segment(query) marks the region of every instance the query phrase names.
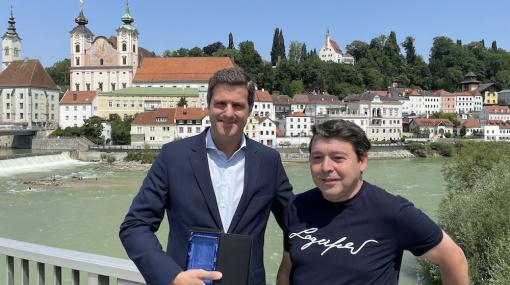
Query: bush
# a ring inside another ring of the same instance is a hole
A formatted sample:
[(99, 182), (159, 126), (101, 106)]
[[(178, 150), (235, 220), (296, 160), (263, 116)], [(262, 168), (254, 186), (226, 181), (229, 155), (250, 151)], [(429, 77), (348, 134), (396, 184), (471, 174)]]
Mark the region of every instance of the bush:
[(142, 151), (137, 151), (129, 152), (127, 156), (123, 159), (126, 161), (136, 161), (147, 164), (151, 164), (159, 153), (159, 150), (144, 150)]
[[(510, 212), (510, 173), (507, 168), (510, 161), (510, 145), (497, 143), (464, 143), (457, 145), (458, 155), (454, 158), (444, 167), (445, 177), (448, 187), (448, 195), (441, 201), (439, 209), (439, 222), (442, 227), (459, 245), (464, 251), (469, 263), (471, 284), (508, 284), (510, 277), (510, 220), (508, 216)], [(440, 275), (437, 267), (420, 260), (420, 271), (426, 280), (432, 284), (440, 284)]]

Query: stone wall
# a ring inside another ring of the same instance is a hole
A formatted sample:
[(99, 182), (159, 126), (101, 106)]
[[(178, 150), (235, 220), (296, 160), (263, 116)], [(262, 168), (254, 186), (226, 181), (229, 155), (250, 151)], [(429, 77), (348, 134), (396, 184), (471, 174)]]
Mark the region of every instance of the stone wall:
[(43, 150), (81, 150), (83, 151), (88, 150), (89, 145), (95, 145), (87, 139), (79, 137), (81, 138), (34, 138), (32, 141), (32, 149)]

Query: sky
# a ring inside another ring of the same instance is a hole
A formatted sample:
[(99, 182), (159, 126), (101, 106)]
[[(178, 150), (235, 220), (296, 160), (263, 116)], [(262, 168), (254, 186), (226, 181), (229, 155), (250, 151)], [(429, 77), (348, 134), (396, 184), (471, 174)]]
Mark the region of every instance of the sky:
[[(507, 19), (510, 8), (510, 1), (504, 0), (475, 1), (471, 0), (360, 0), (354, 1), (332, 0), (305, 1), (295, 0), (218, 0), (214, 1), (198, 0), (129, 0), (131, 14), (135, 19), (134, 26), (138, 29), (140, 45), (150, 51), (160, 54), (165, 50), (176, 50), (180, 48), (203, 47), (219, 40), (228, 45), (228, 33), (232, 33), (236, 47), (241, 41), (252, 40), (263, 59), (270, 60), (270, 52), (275, 28), (282, 28), (287, 51), (291, 41), (304, 42), (309, 50), (314, 48), (319, 50), (324, 43), (326, 29), (330, 30), (331, 36), (345, 52), (346, 45), (356, 40), (368, 42), (375, 37), (395, 31), (400, 44), (408, 35), (414, 38), (417, 51), (427, 62), (434, 37), (445, 36), (467, 43), (484, 39), (487, 47), (496, 39), (499, 48), (510, 50), (510, 23)], [(44, 66), (50, 66), (57, 61), (70, 57), (70, 32), (75, 26), (74, 18), (79, 14), (80, 0), (0, 0), (0, 36), (5, 33), (11, 5), (13, 5), (17, 31), (22, 39), (22, 57), (39, 59)], [(120, 19), (124, 12), (126, 0), (84, 0), (84, 13), (89, 22), (87, 26), (97, 36), (110, 36), (116, 34), (115, 30), (122, 24)]]

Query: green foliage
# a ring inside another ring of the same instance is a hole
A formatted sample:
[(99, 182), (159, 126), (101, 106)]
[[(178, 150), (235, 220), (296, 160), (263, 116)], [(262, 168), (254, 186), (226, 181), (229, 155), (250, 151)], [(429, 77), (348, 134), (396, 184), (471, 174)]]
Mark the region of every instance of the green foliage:
[(233, 35), (230, 31), (229, 36), (228, 49), (234, 49), (234, 45), (235, 47), (234, 42)]
[(278, 28), (276, 28), (273, 36), (273, 40), (272, 47), (270, 55), (271, 55), (271, 63), (274, 67), (275, 66), (281, 61), (285, 59), (286, 59), (285, 50), (285, 45), (283, 35), (283, 30)]
[(70, 60), (66, 58), (53, 64), (51, 67), (46, 68), (46, 70), (55, 83), (60, 86), (69, 86), (70, 84), (70, 80), (69, 76), (70, 72)]
[(84, 125), (81, 128), (81, 134), (85, 137), (91, 141), (96, 144), (102, 144), (103, 140), (101, 136), (103, 128), (102, 124), (103, 120), (103, 119), (97, 116), (93, 116), (84, 121)]
[(211, 56), (217, 51), (220, 49), (225, 49), (225, 46), (220, 42), (217, 42), (213, 43), (202, 48), (204, 56)]
[(466, 128), (464, 125), (460, 130), (459, 134), (461, 138), (465, 137), (465, 136), (467, 132)]
[(182, 96), (177, 104), (178, 107), (183, 107), (188, 105), (186, 98), (183, 97)]
[(290, 91), (289, 95), (302, 94), (305, 92), (304, 86), (302, 81), (300, 80), (293, 80), (290, 84)]
[(135, 116), (127, 116), (122, 120), (119, 115), (115, 114), (111, 114), (110, 119), (112, 130), (112, 140), (113, 144), (118, 145), (129, 145), (131, 142), (130, 132), (131, 128), (131, 123)]
[(153, 162), (156, 157), (159, 153), (159, 150), (142, 150), (144, 151), (140, 151), (128, 152), (128, 154), (124, 159), (124, 161), (137, 161), (142, 163), (149, 164)]
[[(461, 246), (469, 262), (469, 271), (472, 284), (507, 284), (510, 279), (510, 220), (508, 216), (510, 209), (510, 173), (507, 166), (510, 161), (510, 145), (498, 143), (470, 143), (461, 144), (458, 156), (452, 159), (445, 167), (445, 179), (448, 184), (448, 194), (441, 202), (439, 209), (439, 222), (444, 230)], [(420, 270), (430, 284), (441, 284), (438, 279), (439, 273), (437, 268), (425, 262), (420, 262)]]
[(420, 157), (426, 157), (426, 147), (424, 144), (416, 142), (412, 142), (414, 143), (411, 143), (406, 146), (409, 151), (413, 154)]

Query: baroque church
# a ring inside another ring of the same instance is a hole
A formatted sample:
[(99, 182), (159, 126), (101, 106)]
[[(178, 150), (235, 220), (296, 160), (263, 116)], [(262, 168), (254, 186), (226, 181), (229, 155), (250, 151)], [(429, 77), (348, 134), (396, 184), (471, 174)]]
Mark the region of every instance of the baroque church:
[(81, 1), (80, 11), (79, 15), (75, 18), (76, 25), (70, 32), (71, 61), (70, 74), (70, 89), (73, 91), (93, 91), (108, 92), (124, 88), (131, 87), (134, 76), (141, 63), (143, 58), (152, 56), (149, 52), (139, 46), (139, 32), (133, 24), (134, 20), (130, 13), (129, 5), (126, 1), (125, 13), (121, 18), (122, 23), (120, 27), (116, 29), (116, 35), (108, 38), (104, 36), (95, 36), (87, 26), (88, 21), (84, 14), (83, 1)]

